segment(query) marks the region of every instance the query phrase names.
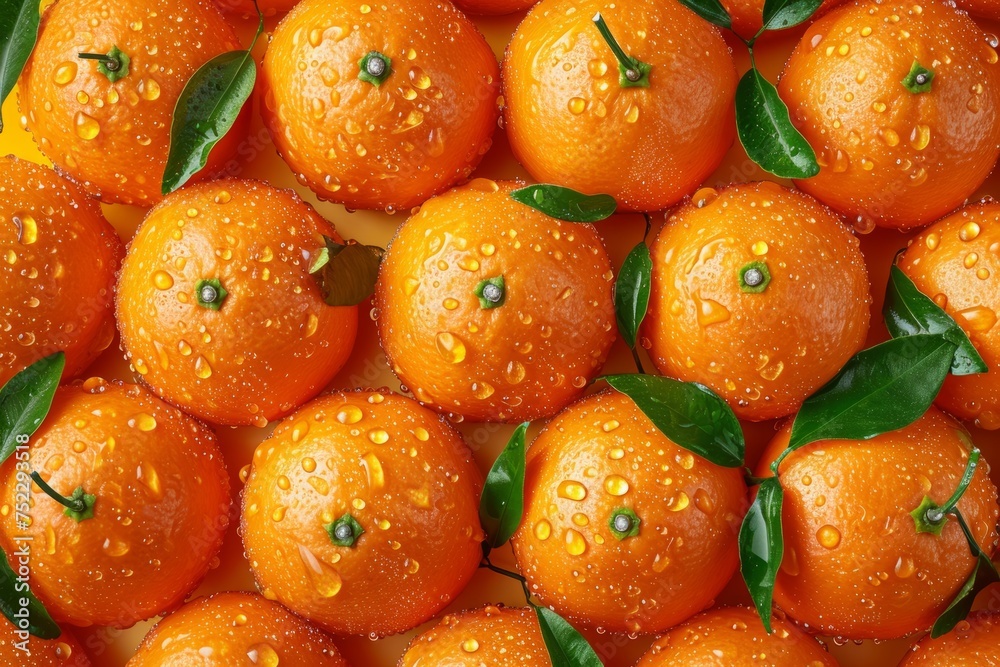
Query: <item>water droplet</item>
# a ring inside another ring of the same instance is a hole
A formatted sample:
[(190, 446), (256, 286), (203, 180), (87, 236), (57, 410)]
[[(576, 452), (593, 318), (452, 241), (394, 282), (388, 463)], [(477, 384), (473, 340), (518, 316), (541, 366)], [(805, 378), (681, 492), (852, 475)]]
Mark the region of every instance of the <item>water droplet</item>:
[(900, 556), (895, 564), (894, 571), (897, 577), (904, 579), (908, 578), (916, 572), (916, 566), (914, 561), (912, 558)]
[(77, 112), (74, 119), (75, 129), (78, 136), (85, 140), (92, 140), (97, 137), (100, 132), (100, 125), (94, 118), (82, 112)]
[(606, 492), (613, 496), (624, 496), (629, 490), (629, 484), (624, 478), (618, 475), (611, 475), (606, 478), (604, 486)]
[(577, 501), (585, 500), (587, 493), (586, 487), (578, 482), (570, 480), (565, 480), (557, 487), (557, 495), (562, 498)]
[(968, 221), (959, 229), (959, 236), (962, 241), (971, 241), (978, 237), (981, 231), (980, 225), (973, 221)]
[(371, 489), (379, 489), (383, 487), (385, 482), (384, 471), (380, 461), (374, 453), (369, 452), (363, 455), (361, 460), (362, 466), (366, 469), (368, 484)]
[(971, 331), (980, 332), (984, 332), (988, 331), (996, 324), (997, 318), (995, 311), (984, 306), (975, 306), (959, 311), (957, 314), (963, 318), (967, 326)]
[(194, 369), (195, 373), (199, 378), (204, 379), (211, 377), (212, 373), (212, 368), (208, 361), (203, 356), (199, 355), (195, 360)]
[(68, 84), (74, 80), (77, 74), (77, 64), (71, 61), (67, 61), (59, 65), (56, 70), (53, 79), (57, 85), (64, 86)]
[(505, 370), (505, 376), (509, 383), (515, 385), (521, 383), (524, 379), (526, 374), (526, 370), (523, 364), (515, 360), (511, 360), (508, 364)]
[(569, 110), (575, 115), (581, 114), (586, 110), (587, 102), (582, 98), (578, 97), (574, 97), (569, 100), (568, 105)]
[(542, 541), (547, 540), (551, 534), (551, 524), (546, 520), (542, 519), (535, 524), (534, 529), (534, 534), (536, 538)]
[(141, 431), (146, 432), (153, 431), (157, 426), (157, 421), (152, 415), (143, 412), (137, 414), (128, 420), (128, 425)]
[(165, 271), (159, 270), (152, 275), (152, 282), (155, 287), (160, 290), (166, 290), (172, 287), (174, 283), (174, 281), (171, 275)]
[(154, 80), (151, 79), (141, 80), (138, 86), (138, 90), (142, 98), (151, 101), (158, 99), (161, 92), (159, 84)]
[(436, 347), (439, 354), (448, 362), (454, 364), (462, 363), (466, 356), (466, 347), (459, 337), (449, 332), (439, 332), (436, 337)]
[(130, 545), (125, 541), (116, 539), (106, 538), (102, 546), (103, 550), (110, 556), (115, 557), (120, 557), (126, 555), (130, 550)]
[(841, 540), (841, 534), (838, 529), (830, 525), (823, 525), (817, 532), (817, 540), (822, 546), (828, 549), (833, 549), (837, 547)]
[(931, 131), (929, 126), (921, 124), (917, 124), (911, 132), (910, 139), (911, 145), (917, 150), (923, 150), (929, 143), (931, 135)]
[(389, 434), (385, 430), (381, 429), (373, 429), (368, 432), (368, 437), (370, 441), (376, 444), (385, 444), (389, 439)]
[(726, 321), (730, 318), (730, 311), (723, 305), (711, 299), (702, 299), (695, 297), (697, 308), (697, 319), (700, 326), (705, 327)]
[(681, 491), (667, 501), (668, 510), (676, 512), (681, 511), (687, 508), (690, 503), (690, 498), (685, 492)]
[(709, 495), (704, 489), (699, 488), (695, 493), (695, 507), (707, 515), (713, 515), (715, 508), (715, 503)]
[(565, 543), (567, 551), (570, 555), (575, 556), (581, 555), (586, 551), (587, 545), (585, 540), (581, 534), (575, 530), (571, 529), (567, 529), (565, 536)]
[(353, 424), (358, 422), (362, 419), (364, 415), (361, 409), (353, 405), (346, 405), (338, 412), (336, 417), (339, 422), (343, 424)]

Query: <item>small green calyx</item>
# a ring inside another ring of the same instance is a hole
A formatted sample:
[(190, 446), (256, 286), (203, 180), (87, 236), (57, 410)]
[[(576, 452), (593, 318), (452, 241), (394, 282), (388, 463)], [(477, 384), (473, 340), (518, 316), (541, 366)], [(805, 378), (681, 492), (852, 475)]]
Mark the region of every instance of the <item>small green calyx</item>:
[(739, 270), (739, 281), (741, 290), (746, 293), (761, 293), (765, 291), (771, 280), (771, 275), (767, 266), (764, 262), (755, 261), (747, 264)]
[(391, 59), (377, 51), (372, 51), (368, 53), (358, 62), (359, 70), (358, 78), (371, 84), (378, 87), (392, 74)]
[(937, 536), (941, 535), (944, 527), (947, 522), (947, 516), (933, 500), (925, 496), (918, 507), (909, 513), (914, 520), (915, 526), (918, 533), (929, 533)]
[(98, 60), (97, 70), (102, 74), (111, 82), (113, 83), (129, 75), (130, 67), (130, 57), (115, 45), (107, 54), (85, 53), (78, 53), (78, 57), (84, 59)]
[(613, 535), (620, 541), (638, 535), (640, 528), (641, 520), (632, 509), (622, 507), (613, 511), (608, 523), (610, 529)]
[(909, 73), (902, 79), (901, 84), (914, 94), (926, 93), (931, 91), (931, 84), (934, 78), (935, 74), (933, 70), (925, 68), (915, 59), (911, 66)]
[(219, 279), (208, 279), (197, 281), (195, 289), (197, 302), (201, 306), (216, 311), (220, 310), (221, 306), (228, 295), (228, 291), (223, 287)]
[(474, 294), (479, 298), (481, 309), (491, 309), (499, 307), (504, 304), (506, 295), (505, 290), (505, 281), (503, 275), (497, 277), (486, 279), (480, 282), (474, 289)]
[(650, 73), (652, 66), (628, 55), (622, 48), (611, 32), (599, 11), (592, 20), (619, 62), (619, 85), (623, 88), (630, 88), (639, 87), (646, 88), (650, 86)]
[(344, 547), (353, 547), (357, 540), (365, 531), (355, 518), (348, 513), (344, 515), (332, 523), (324, 526), (334, 545)]
[(64, 515), (73, 519), (78, 522), (93, 518), (96, 501), (96, 496), (92, 494), (87, 494), (82, 486), (78, 486), (68, 498), (63, 496), (46, 483), (38, 473), (33, 471), (30, 476), (37, 486), (48, 496), (65, 507)]

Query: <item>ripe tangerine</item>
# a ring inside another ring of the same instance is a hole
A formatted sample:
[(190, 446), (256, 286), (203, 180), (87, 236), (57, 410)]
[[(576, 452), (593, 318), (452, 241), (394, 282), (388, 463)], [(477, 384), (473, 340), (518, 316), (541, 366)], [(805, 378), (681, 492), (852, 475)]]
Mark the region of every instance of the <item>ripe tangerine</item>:
[(540, 631), (535, 613), (529, 608), (511, 608), (489, 605), (484, 608), (446, 615), (438, 624), (414, 638), (398, 663), (398, 667), (420, 667), (433, 665), (443, 667), (520, 667), (527, 665), (534, 667), (551, 667), (551, 661)]

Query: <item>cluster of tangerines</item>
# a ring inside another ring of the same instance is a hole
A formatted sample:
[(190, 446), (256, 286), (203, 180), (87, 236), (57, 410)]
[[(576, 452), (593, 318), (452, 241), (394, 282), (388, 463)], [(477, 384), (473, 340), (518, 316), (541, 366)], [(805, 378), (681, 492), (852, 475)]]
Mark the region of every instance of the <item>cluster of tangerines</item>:
[[(58, 0), (45, 11), (18, 84), (23, 123), (57, 170), (0, 158), (0, 539), (7, 562), (0, 578), (3, 664), (86, 665), (83, 650), (56, 625), (124, 627), (171, 611), (143, 641), (130, 665), (344, 665), (329, 634), (380, 637), (414, 629), (452, 602), (496, 548), (511, 540), (529, 608), (488, 607), (449, 616), (414, 640), (399, 665), (601, 665), (573, 625), (618, 633), (661, 635), (639, 665), (834, 665), (811, 632), (857, 639), (898, 637), (934, 629), (903, 662), (911, 667), (1000, 661), (1000, 614), (969, 611), (974, 593), (991, 581), (999, 511), (996, 488), (960, 420), (1000, 428), (1000, 204), (965, 204), (1000, 156), (1000, 68), (995, 42), (962, 10), (940, 0), (829, 0), (788, 61), (778, 89), (787, 117), (815, 151), (816, 175), (789, 188), (768, 182), (699, 189), (736, 138), (737, 70), (711, 12), (747, 36), (783, 10), (757, 1), (721, 5), (705, 0), (455, 0), (316, 0), (259, 2), (263, 14), (287, 13), (269, 38), (256, 84), (261, 113), (277, 150), (305, 187), (348, 208), (412, 211), (385, 252), (349, 242), (296, 194), (252, 180), (213, 177), (237, 152), (251, 109), (232, 102), (248, 57), (224, 14), (204, 0)], [(211, 425), (264, 425), (281, 421), (255, 452), (244, 477), (239, 531), (261, 594), (229, 593), (183, 603), (217, 560), (230, 513), (229, 478)], [(925, 227), (897, 261), (886, 314), (893, 341), (865, 351), (872, 288), (858, 244), (844, 219), (858, 227)], [(410, 396), (365, 387), (319, 395), (352, 356), (361, 304), (374, 292), (379, 342)], [(651, 245), (641, 243), (617, 272), (594, 224), (618, 211), (671, 211)], [(485, 479), (452, 421), (549, 423), (526, 451), (521, 427)], [(479, 179), (463, 184), (489, 149), (499, 118), (516, 157), (543, 187)], [(589, 393), (619, 332), (666, 376), (613, 376), (604, 391)], [(521, 11), (533, 6), (510, 43), (502, 67), (465, 13)], [(116, 324), (136, 382), (77, 379), (114, 338)], [(752, 471), (745, 469), (739, 420), (789, 418)], [(152, 207), (125, 250), (96, 200)], [(191, 185), (165, 188), (181, 135), (202, 149)], [(757, 609), (709, 607), (741, 563)], [(223, 10), (251, 14), (255, 3), (219, 0)], [(992, 3), (969, 1), (965, 10), (997, 15)]]

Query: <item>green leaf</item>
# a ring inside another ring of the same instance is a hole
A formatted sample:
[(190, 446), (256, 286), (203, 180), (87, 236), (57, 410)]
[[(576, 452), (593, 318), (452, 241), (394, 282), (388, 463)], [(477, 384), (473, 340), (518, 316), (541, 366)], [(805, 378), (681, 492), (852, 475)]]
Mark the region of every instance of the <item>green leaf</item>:
[(819, 8), (824, 0), (765, 0), (763, 11), (763, 30), (780, 30), (797, 25), (809, 19)]
[(486, 541), (491, 549), (495, 549), (508, 541), (517, 529), (521, 521), (524, 506), (525, 458), (525, 443), (526, 433), (529, 423), (525, 422), (517, 427), (487, 475), (481, 496), (479, 511), (481, 522), (487, 535)]
[[(0, 548), (0, 612), (15, 625), (19, 625), (19, 621), (27, 611), (28, 625), (27, 629), (30, 634), (41, 639), (54, 639), (60, 636), (61, 630), (48, 613), (42, 604), (24, 582), (19, 581), (9, 562), (4, 551)], [(27, 600), (27, 605), (22, 607), (21, 600)]]
[(788, 109), (778, 95), (776, 88), (762, 76), (756, 68), (752, 68), (741, 78), (736, 91), (736, 119), (739, 138), (751, 159), (767, 171), (782, 178), (805, 179), (816, 175), (820, 171), (813, 148), (791, 123)]
[(384, 252), (383, 248), (355, 243), (340, 244), (328, 237), (324, 236), (326, 246), (319, 250), (310, 271), (318, 281), (326, 303), (331, 306), (351, 306), (360, 304), (373, 294), (377, 280), (379, 267)]
[(605, 194), (593, 195), (586, 195), (565, 187), (540, 183), (512, 191), (510, 195), (514, 200), (531, 207), (551, 217), (568, 222), (583, 223), (591, 223), (603, 220), (611, 216), (617, 208), (617, 204), (613, 197)]
[(995, 567), (988, 556), (979, 549), (975, 567), (967, 580), (947, 608), (936, 620), (932, 627), (931, 637), (936, 638), (952, 630), (957, 624), (968, 616), (978, 594), (990, 585), (1000, 582), (1000, 578)]
[(905, 427), (923, 415), (933, 402), (948, 372), (957, 346), (940, 334), (918, 334), (884, 342), (855, 355), (832, 380), (805, 401), (793, 423), (788, 452), (815, 441), (829, 439), (862, 440)]
[(49, 410), (65, 366), (65, 356), (63, 352), (57, 352), (35, 362), (11, 378), (0, 390), (0, 463), (6, 460), (17, 448), (19, 439), (26, 441), (39, 427)]
[(783, 555), (783, 540), (781, 518), (783, 491), (777, 476), (764, 479), (758, 488), (756, 497), (743, 521), (738, 538), (742, 576), (767, 633), (771, 633), (771, 617), (774, 585)]
[(534, 607), (534, 608), (545, 644), (553, 667), (603, 667), (603, 664), (590, 644), (565, 620), (555, 612), (545, 607)]
[(891, 335), (895, 338), (925, 333), (941, 334), (947, 339), (958, 346), (951, 363), (951, 374), (956, 375), (964, 375), (988, 372), (988, 367), (960, 325), (930, 298), (919, 291), (911, 279), (898, 266), (893, 265), (890, 270), (890, 276), (883, 309), (883, 313), (886, 325)]
[(693, 11), (707, 21), (723, 28), (731, 29), (732, 25), (731, 17), (725, 8), (719, 0), (679, 0), (682, 4)]
[(649, 248), (645, 242), (639, 242), (627, 256), (616, 280), (614, 292), (616, 316), (619, 330), (629, 348), (635, 348), (638, 330), (646, 314), (650, 295), (652, 262)]
[[(6, 100), (12, 90), (34, 47), (37, 37), (40, 18), (38, 0), (0, 0), (0, 103)], [(0, 118), (0, 132), (4, 128)]]
[(743, 465), (745, 445), (740, 425), (728, 404), (708, 388), (695, 383), (687, 383), (661, 376), (624, 374), (602, 377), (610, 386), (629, 397), (654, 425), (675, 444), (694, 453), (711, 462), (724, 467), (739, 467)]

